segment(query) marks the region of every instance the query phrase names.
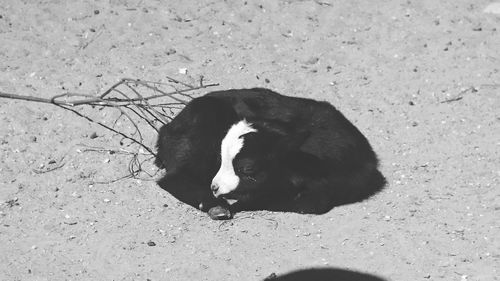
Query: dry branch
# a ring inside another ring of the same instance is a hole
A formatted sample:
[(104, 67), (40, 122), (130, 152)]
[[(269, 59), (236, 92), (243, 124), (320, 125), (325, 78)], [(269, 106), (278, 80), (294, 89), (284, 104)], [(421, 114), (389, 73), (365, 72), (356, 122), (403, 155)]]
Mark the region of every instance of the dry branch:
[[(116, 134), (129, 141), (129, 145), (135, 144), (149, 153), (148, 159), (142, 160), (145, 156), (138, 149), (131, 154), (132, 159), (129, 163), (129, 175), (122, 178), (136, 177), (142, 172), (148, 174), (141, 166), (156, 155), (154, 146), (148, 144), (147, 140), (155, 138), (161, 126), (171, 121), (175, 114), (179, 112), (193, 97), (195, 91), (219, 85), (217, 84), (203, 84), (203, 78), (200, 79), (198, 86), (193, 86), (170, 77), (166, 77), (168, 82), (156, 82), (125, 78), (120, 80), (98, 96), (69, 92), (56, 95), (50, 98), (44, 98), (0, 92), (0, 98), (4, 98), (52, 104), (69, 111)], [(104, 120), (93, 117), (91, 113), (80, 109), (81, 106), (90, 106), (99, 110), (107, 109), (113, 112), (109, 115), (115, 120)]]
[(460, 91), (456, 96), (442, 101), (439, 103), (449, 103), (461, 100), (463, 99), (464, 95), (465, 94), (470, 91), (470, 92), (474, 93), (478, 91), (475, 87), (471, 86), (472, 87), (469, 87)]

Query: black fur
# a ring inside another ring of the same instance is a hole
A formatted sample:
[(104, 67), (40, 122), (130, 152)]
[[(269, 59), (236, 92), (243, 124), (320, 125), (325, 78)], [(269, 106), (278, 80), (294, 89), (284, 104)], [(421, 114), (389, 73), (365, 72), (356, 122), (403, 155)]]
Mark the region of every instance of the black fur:
[(224, 204), (224, 200), (214, 198), (210, 190), (210, 182), (220, 166), (220, 142), (232, 124), (244, 118), (252, 123), (257, 132), (244, 135), (244, 146), (233, 162), (233, 166), (240, 179), (240, 184), (235, 191), (224, 196), (240, 200), (231, 207), (233, 211), (263, 209), (304, 213), (325, 213), (335, 206), (361, 201), (379, 191), (385, 183), (385, 179), (377, 169), (378, 163), (377, 158), (370, 145), (360, 131), (329, 103), (285, 96), (266, 89), (256, 88), (213, 92), (192, 101), (175, 119), (160, 130), (156, 163), (167, 170), (166, 176), (159, 182), (160, 186), (184, 202), (196, 207), (201, 204), (206, 211), (212, 206)]

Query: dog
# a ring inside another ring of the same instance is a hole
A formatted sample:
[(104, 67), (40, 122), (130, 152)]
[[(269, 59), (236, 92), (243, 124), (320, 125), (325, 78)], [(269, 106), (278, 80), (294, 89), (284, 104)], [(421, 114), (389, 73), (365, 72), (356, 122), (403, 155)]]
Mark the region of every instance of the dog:
[(217, 210), (214, 219), (221, 212), (230, 214), (245, 210), (260, 210), (285, 211), (310, 214), (324, 214), (336, 206), (361, 201), (381, 191), (386, 181), (378, 169), (378, 159), (368, 141), (358, 129), (350, 122), (331, 104), (310, 99), (285, 96), (264, 88), (218, 91), (194, 99), (170, 122), (160, 129), (157, 147), (156, 165), (166, 169), (166, 174), (159, 182), (160, 186), (180, 200), (203, 211)]

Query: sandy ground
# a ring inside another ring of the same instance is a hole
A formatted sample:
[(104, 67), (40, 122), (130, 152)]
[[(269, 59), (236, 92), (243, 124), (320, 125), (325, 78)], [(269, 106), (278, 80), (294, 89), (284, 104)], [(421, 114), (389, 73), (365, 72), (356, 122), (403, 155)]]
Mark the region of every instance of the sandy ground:
[[(140, 0), (78, 1), (31, 1), (1, 0), (0, 5), (0, 91), (46, 98), (69, 91), (97, 95), (124, 76), (164, 82), (166, 75), (193, 82), (204, 76), (206, 81), (220, 83), (219, 89), (263, 86), (284, 94), (329, 101), (342, 111), (367, 136), (381, 160), (381, 169), (389, 183), (383, 192), (366, 201), (336, 208), (322, 216), (266, 212), (243, 212), (228, 222), (212, 221), (206, 215), (175, 200), (152, 181), (128, 179), (109, 184), (95, 184), (94, 181), (114, 179), (126, 174), (129, 159), (123, 155), (81, 151), (82, 144), (106, 148), (119, 148), (119, 138), (72, 113), (51, 105), (0, 99), (0, 280), (256, 280), (314, 267), (343, 269), (367, 273), (385, 280), (500, 280), (500, 15), (483, 12), (490, 0), (354, 1), (144, 1)], [(62, 164), (60, 168), (42, 174), (40, 169)], [(181, 68), (187, 68), (187, 74), (178, 73)], [(96, 131), (98, 138), (89, 138)]]

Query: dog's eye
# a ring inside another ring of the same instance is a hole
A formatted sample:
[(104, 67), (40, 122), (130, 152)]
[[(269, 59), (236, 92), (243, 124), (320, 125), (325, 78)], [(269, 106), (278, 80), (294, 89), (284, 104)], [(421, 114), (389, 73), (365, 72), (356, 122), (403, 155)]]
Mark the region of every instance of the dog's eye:
[(252, 181), (255, 182), (257, 181), (254, 177), (246, 175), (244, 177), (247, 179)]
[(253, 167), (249, 166), (243, 166), (238, 169), (238, 172), (246, 176), (250, 176), (254, 174), (255, 174), (255, 169), (254, 171)]

